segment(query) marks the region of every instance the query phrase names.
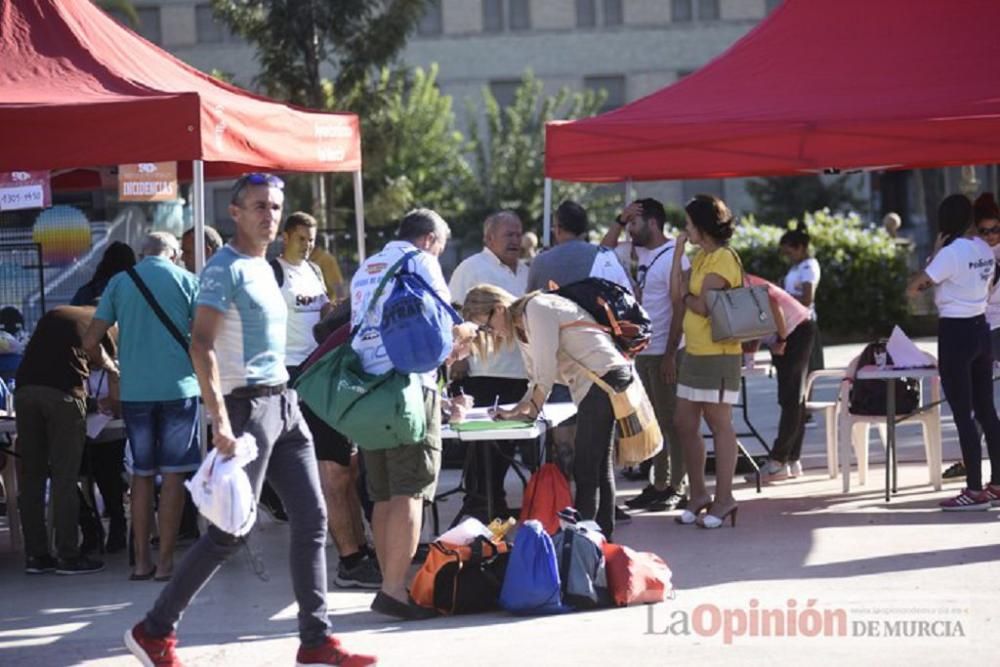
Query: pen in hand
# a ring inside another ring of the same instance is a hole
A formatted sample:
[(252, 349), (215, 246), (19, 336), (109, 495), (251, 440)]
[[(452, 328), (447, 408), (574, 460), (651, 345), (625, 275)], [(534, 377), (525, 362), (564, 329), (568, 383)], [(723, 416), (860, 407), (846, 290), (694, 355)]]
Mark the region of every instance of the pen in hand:
[(489, 413), (492, 419), (497, 420), (497, 414), (499, 403), (499, 395), (496, 395), (494, 403)]

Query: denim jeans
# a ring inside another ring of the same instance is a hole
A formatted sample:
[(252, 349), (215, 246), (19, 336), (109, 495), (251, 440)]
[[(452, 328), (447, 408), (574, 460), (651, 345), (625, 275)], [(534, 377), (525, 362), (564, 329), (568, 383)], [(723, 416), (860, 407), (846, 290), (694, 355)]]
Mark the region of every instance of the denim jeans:
[[(265, 477), (279, 495), (289, 516), (291, 546), (289, 558), (293, 588), (298, 607), (299, 637), (304, 647), (322, 644), (329, 631), (326, 602), (327, 588), (325, 542), (327, 517), (311, 435), (300, 413), (297, 394), (289, 389), (280, 394), (249, 399), (226, 396), (226, 406), (235, 436), (251, 433), (258, 447), (258, 457), (245, 467), (255, 494), (259, 497)], [(193, 598), (225, 561), (240, 548), (244, 540), (211, 527), (186, 554), (145, 619), (146, 631), (154, 637), (164, 636), (174, 630), (183, 612)]]

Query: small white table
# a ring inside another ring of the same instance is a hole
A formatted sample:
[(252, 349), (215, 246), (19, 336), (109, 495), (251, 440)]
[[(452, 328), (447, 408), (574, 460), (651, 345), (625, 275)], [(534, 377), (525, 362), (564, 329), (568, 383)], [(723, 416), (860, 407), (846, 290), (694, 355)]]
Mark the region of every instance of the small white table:
[[(886, 479), (885, 500), (889, 503), (892, 493), (897, 493), (898, 478), (895, 429), (896, 419), (895, 385), (897, 380), (907, 378), (918, 379), (939, 377), (937, 367), (909, 368), (880, 367), (873, 365), (866, 365), (857, 370), (856, 378), (860, 380), (883, 380), (887, 383), (886, 408), (887, 441), (886, 446)], [(846, 478), (850, 473), (850, 449), (840, 452), (842, 471)], [(849, 449), (851, 439), (843, 439)], [(932, 400), (938, 400), (935, 395)]]
[[(572, 401), (563, 403), (545, 403), (538, 419), (532, 425), (521, 428), (506, 428), (471, 430), (455, 430), (450, 424), (442, 426), (441, 439), (453, 439), (466, 443), (487, 443), (501, 441), (535, 440), (542, 437), (549, 428), (554, 428), (576, 415), (577, 407)], [(492, 483), (492, 457), (483, 452), (485, 491), (488, 515), (493, 518), (494, 510), (494, 491)], [(463, 423), (487, 423), (491, 421), (486, 414), (486, 408), (480, 407), (470, 411), (469, 416)], [(435, 501), (463, 490), (461, 486), (437, 495)], [(513, 404), (498, 406), (504, 409), (511, 409)]]

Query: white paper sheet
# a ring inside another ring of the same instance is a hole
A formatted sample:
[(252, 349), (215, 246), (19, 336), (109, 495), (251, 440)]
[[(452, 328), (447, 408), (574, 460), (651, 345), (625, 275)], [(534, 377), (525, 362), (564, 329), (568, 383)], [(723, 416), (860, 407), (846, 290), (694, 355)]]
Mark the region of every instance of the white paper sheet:
[(932, 367), (936, 365), (934, 358), (921, 350), (909, 339), (899, 326), (895, 326), (886, 345), (886, 349), (891, 359), (893, 368), (921, 368)]

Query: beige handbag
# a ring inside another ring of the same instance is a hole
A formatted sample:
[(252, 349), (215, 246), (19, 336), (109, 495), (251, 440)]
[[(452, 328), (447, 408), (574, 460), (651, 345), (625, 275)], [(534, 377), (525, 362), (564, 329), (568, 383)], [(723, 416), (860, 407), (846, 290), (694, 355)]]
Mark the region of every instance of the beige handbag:
[(745, 275), (742, 264), (737, 253), (728, 248), (733, 254), (740, 268), (741, 278), (741, 286), (723, 290), (708, 290), (706, 298), (711, 326), (712, 340), (716, 342), (729, 343), (760, 339), (775, 333), (777, 329), (770, 303), (767, 287), (761, 285), (750, 287), (742, 286), (745, 282)]
[(641, 381), (634, 373), (631, 383), (621, 392), (616, 391), (592, 371), (584, 368), (589, 377), (603, 390), (608, 394), (612, 406), (616, 424), (617, 446), (617, 463), (621, 466), (636, 465), (655, 456), (663, 448), (663, 436), (652, 406)]

